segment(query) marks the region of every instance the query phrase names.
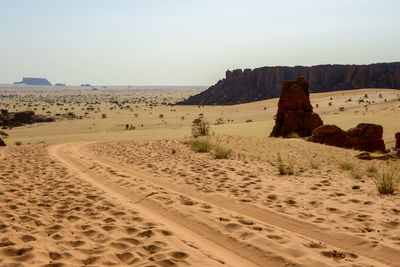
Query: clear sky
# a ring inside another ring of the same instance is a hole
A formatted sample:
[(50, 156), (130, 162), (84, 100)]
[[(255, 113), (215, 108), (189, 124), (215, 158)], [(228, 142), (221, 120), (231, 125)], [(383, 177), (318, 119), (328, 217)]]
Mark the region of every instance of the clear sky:
[(53, 83), (60, 82), (70, 84), (86, 83), (108, 85), (211, 85), (223, 77), (227, 69), (282, 65), (353, 64), (400, 61), (400, 0), (337, 0), (333, 1), (315, 0), (239, 0), (142, 0), (0, 0), (0, 83), (11, 83), (24, 77), (46, 77)]

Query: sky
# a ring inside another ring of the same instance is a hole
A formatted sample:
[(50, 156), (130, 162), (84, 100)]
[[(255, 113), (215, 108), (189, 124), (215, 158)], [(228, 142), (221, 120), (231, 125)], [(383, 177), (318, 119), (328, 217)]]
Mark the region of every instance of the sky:
[(253, 68), (265, 66), (284, 66), (330, 64), (364, 64), (400, 61), (400, 0), (338, 0), (332, 1), (310, 0), (248, 0), (244, 1), (228, 0), (142, 0), (0, 0), (0, 83), (12, 83), (26, 77), (43, 77), (54, 83), (65, 83), (72, 86), (87, 83), (98, 85), (212, 85), (225, 76), (226, 69)]

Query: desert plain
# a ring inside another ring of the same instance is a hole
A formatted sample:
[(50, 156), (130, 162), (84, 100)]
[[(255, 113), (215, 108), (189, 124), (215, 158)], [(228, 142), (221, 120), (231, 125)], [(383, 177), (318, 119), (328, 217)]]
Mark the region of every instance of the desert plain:
[[(279, 99), (229, 106), (182, 106), (173, 104), (205, 88), (156, 88), (106, 87), (41, 87), (1, 85), (0, 90), (0, 108), (12, 112), (29, 110), (56, 118), (55, 122), (30, 124), (20, 127), (1, 129), (9, 136), (3, 140), (8, 145), (0, 148), (0, 266), (301, 266), (400, 266), (400, 193), (382, 195), (376, 188), (374, 177), (398, 168), (399, 160), (361, 160), (356, 157), (360, 151), (312, 143), (300, 138), (270, 138)], [(363, 122), (383, 125), (383, 136), (387, 149), (395, 146), (395, 133), (400, 131), (400, 91), (377, 88), (310, 94), (311, 103), (325, 124), (334, 124), (346, 130)], [(191, 122), (200, 116), (210, 122), (210, 136), (198, 138), (210, 144), (210, 152), (200, 153), (191, 149)], [(283, 164), (291, 168), (292, 175), (280, 175), (278, 167)], [(229, 157), (220, 159), (216, 157), (217, 147), (228, 151)]]

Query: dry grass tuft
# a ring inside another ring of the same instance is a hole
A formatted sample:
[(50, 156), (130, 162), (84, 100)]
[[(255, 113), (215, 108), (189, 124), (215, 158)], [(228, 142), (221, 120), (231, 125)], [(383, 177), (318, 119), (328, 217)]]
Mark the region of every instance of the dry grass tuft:
[(215, 147), (212, 154), (215, 159), (227, 159), (231, 158), (232, 154), (232, 150), (228, 148), (225, 148), (221, 146), (215, 146)]
[(388, 166), (385, 171), (376, 173), (373, 178), (378, 191), (381, 194), (392, 194), (399, 188), (400, 182), (400, 171), (399, 164), (395, 165), (389, 165), (389, 163), (388, 162)]
[(292, 164), (290, 163), (284, 163), (279, 153), (278, 152), (277, 164), (278, 170), (280, 175), (293, 175), (294, 173), (294, 169)]

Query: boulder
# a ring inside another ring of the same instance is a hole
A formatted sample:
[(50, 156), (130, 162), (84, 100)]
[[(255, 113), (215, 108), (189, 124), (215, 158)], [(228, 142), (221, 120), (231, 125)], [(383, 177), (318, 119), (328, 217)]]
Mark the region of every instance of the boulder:
[(345, 147), (347, 143), (347, 136), (346, 132), (342, 130), (342, 129), (335, 125), (322, 125), (315, 129), (312, 133), (312, 135), (308, 140), (313, 142), (325, 144), (340, 147)]
[(281, 95), (278, 104), (278, 109), (275, 122), (275, 125), (270, 135), (272, 137), (279, 137), (277, 136), (288, 137), (291, 133), (296, 133), (301, 136), (310, 136), (313, 130), (322, 125), (323, 123), (318, 114), (313, 112), (313, 108), (310, 102), (308, 89), (309, 85), (303, 77), (299, 77), (295, 80), (288, 80), (284, 82), (281, 92)]
[(382, 139), (383, 135), (383, 128), (381, 125), (366, 123), (361, 123), (357, 125), (357, 126), (346, 131), (347, 137), (347, 146), (359, 150), (367, 151), (372, 152), (379, 152), (377, 151), (384, 152), (385, 150), (385, 145)]
[(396, 140), (396, 144), (395, 149), (400, 149), (400, 132), (397, 132), (395, 135)]
[(0, 138), (0, 146), (6, 146), (5, 142)]

